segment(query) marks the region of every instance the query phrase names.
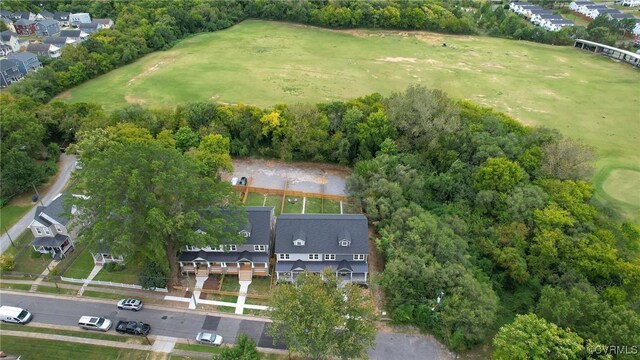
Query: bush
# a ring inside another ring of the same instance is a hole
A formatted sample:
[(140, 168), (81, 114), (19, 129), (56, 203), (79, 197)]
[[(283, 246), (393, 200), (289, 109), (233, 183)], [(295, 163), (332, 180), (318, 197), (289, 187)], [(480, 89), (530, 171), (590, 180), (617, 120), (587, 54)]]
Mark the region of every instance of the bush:
[(50, 143), (47, 147), (47, 151), (48, 159), (55, 161), (59, 160), (60, 154), (60, 148), (58, 144), (56, 143)]
[(2, 254), (4, 255), (0, 255), (0, 270), (5, 271), (10, 271), (14, 269), (15, 265), (15, 259), (13, 255), (9, 254)]
[(106, 272), (118, 272), (123, 270), (127, 267), (125, 265), (121, 263), (116, 263), (112, 262), (104, 265), (103, 268)]
[(145, 289), (149, 289), (162, 288), (166, 287), (167, 283), (167, 276), (163, 271), (157, 264), (153, 263), (147, 263), (142, 271), (139, 276), (139, 281), (141, 286)]

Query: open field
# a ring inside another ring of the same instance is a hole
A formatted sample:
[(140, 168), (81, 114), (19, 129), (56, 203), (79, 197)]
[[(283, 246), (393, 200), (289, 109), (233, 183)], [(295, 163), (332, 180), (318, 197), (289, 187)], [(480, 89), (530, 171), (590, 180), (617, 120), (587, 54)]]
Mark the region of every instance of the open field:
[[(637, 166), (640, 156), (636, 149), (640, 134), (638, 115), (640, 111), (640, 72), (629, 65), (619, 63), (609, 58), (571, 48), (485, 37), (443, 35), (423, 32), (386, 32), (321, 30), (305, 26), (253, 20), (244, 22), (227, 30), (190, 37), (168, 51), (153, 53), (136, 62), (61, 94), (58, 99), (74, 102), (89, 101), (101, 103), (110, 111), (129, 102), (158, 107), (193, 101), (210, 100), (229, 103), (241, 102), (263, 106), (279, 103), (320, 102), (351, 98), (375, 92), (387, 95), (414, 83), (444, 90), (453, 98), (463, 98), (500, 110), (529, 125), (539, 125), (556, 128), (568, 136), (580, 139), (596, 148), (599, 156), (596, 175), (597, 199), (612, 205), (634, 220), (640, 220), (640, 206), (632, 196), (612, 202), (603, 185), (611, 171)], [(637, 175), (631, 188), (640, 188)]]
[(5, 230), (10, 228), (25, 214), (31, 209), (31, 206), (9, 205), (0, 208), (0, 231), (5, 232)]

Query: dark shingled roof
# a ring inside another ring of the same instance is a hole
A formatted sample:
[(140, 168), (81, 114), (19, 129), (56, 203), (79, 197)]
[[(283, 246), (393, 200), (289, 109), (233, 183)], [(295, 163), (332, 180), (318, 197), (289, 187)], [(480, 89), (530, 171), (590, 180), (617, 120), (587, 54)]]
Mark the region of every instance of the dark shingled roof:
[(53, 25), (57, 25), (59, 24), (57, 20), (50, 19), (46, 19), (36, 22), (39, 24), (41, 24), (47, 27)]
[(48, 216), (52, 218), (56, 221), (62, 225), (66, 226), (69, 220), (63, 206), (64, 200), (67, 195), (66, 193), (61, 195), (56, 198), (46, 207), (38, 206), (35, 213), (34, 220), (42, 223), (48, 226), (50, 223), (44, 218), (39, 215), (43, 212)]
[(60, 247), (69, 237), (65, 235), (58, 234), (53, 237), (49, 236), (43, 237), (36, 237), (31, 243), (32, 246), (58, 247)]
[(109, 18), (106, 18), (102, 19), (93, 19), (93, 22), (106, 25), (112, 22), (113, 22), (113, 20)]
[(68, 12), (56, 12), (55, 14), (54, 12), (53, 18), (59, 21), (67, 21), (69, 18), (70, 13)]
[(37, 55), (27, 51), (22, 51), (24, 52), (13, 53), (8, 55), (8, 58), (12, 59), (16, 59), (21, 61), (24, 62), (31, 61), (34, 57), (37, 61)]
[[(363, 215), (307, 214), (284, 214), (277, 218), (275, 249), (275, 253), (311, 253), (334, 254), (368, 254), (368, 229), (367, 218)], [(339, 238), (346, 232), (350, 234), (351, 245), (344, 247), (339, 245)], [(294, 246), (293, 241), (298, 238), (301, 232), (306, 237), (304, 246)]]
[(249, 231), (250, 235), (243, 244), (246, 245), (269, 245), (271, 237), (271, 215), (273, 211), (274, 207), (245, 207), (249, 223), (250, 224), (242, 224), (238, 231), (245, 230)]
[(97, 29), (99, 23), (93, 21), (89, 23), (80, 23), (78, 26), (79, 29)]
[(56, 45), (46, 43), (48, 44), (29, 44), (27, 47), (27, 51), (32, 52), (36, 52), (34, 53), (41, 52), (46, 52), (50, 51), (51, 46), (55, 46)]
[(35, 24), (35, 21), (30, 20), (26, 19), (21, 19), (14, 22), (14, 25), (26, 25), (26, 26)]
[(62, 37), (80, 37), (81, 33), (81, 30), (62, 30), (59, 35)]
[(48, 44), (66, 44), (66, 42), (67, 38), (65, 37), (57, 36), (55, 37), (45, 37), (43, 41), (43, 43)]
[(10, 77), (18, 76), (19, 78), (21, 73), (17, 67), (18, 66), (18, 62), (17, 60), (9, 59), (1, 59), (0, 62), (0, 71), (6, 72), (6, 74)]
[(7, 30), (0, 33), (0, 38), (1, 36), (2, 41), (10, 41), (11, 37), (17, 37), (19, 36), (15, 33), (9, 30)]

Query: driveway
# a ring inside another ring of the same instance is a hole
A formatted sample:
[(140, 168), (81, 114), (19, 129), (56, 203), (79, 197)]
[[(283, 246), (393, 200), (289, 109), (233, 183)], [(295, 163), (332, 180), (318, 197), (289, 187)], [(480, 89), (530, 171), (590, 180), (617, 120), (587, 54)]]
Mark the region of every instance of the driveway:
[[(75, 155), (68, 155), (63, 153), (59, 158), (61, 172), (57, 174), (54, 184), (50, 187), (48, 192), (44, 193), (40, 193), (42, 202), (47, 205), (63, 190), (70, 178), (75, 165), (76, 157)], [(15, 225), (10, 228), (8, 232), (12, 239), (17, 239), (20, 234), (24, 231), (34, 218), (36, 205), (34, 205), (31, 210), (24, 215)], [(0, 239), (0, 254), (4, 252), (10, 245), (10, 240), (3, 228), (3, 233)], [(40, 206), (40, 201), (36, 204)]]
[(283, 189), (287, 180), (288, 182), (287, 190), (320, 193), (335, 195), (347, 195), (345, 187), (345, 179), (351, 173), (349, 168), (331, 164), (311, 163), (302, 162), (290, 163), (272, 160), (250, 159), (233, 159), (234, 172), (226, 177), (229, 179), (236, 176), (238, 178), (243, 177), (252, 178), (251, 186), (260, 188), (277, 189)]
[(451, 353), (441, 344), (431, 336), (381, 332), (376, 333), (376, 346), (368, 352), (370, 359), (379, 360), (385, 360), (398, 359), (409, 360), (413, 359), (420, 360), (452, 360), (456, 357)]

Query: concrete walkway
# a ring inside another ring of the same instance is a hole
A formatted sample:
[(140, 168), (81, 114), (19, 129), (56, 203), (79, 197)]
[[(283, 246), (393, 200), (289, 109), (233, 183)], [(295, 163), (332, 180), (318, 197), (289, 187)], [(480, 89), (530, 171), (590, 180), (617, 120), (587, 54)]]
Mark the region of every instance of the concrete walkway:
[(248, 289), (248, 287), (251, 283), (251, 281), (239, 281), (240, 285), (239, 294), (237, 301), (235, 312), (235, 314), (243, 314), (244, 306), (246, 301), (246, 297)]
[(197, 304), (200, 300), (200, 296), (204, 283), (208, 278), (208, 276), (199, 276), (201, 277), (196, 277), (196, 282), (194, 288), (194, 289), (189, 305), (189, 309), (195, 309)]
[(103, 265), (98, 265), (96, 264), (90, 273), (85, 280), (85, 281), (82, 286), (79, 290), (77, 296), (82, 296), (86, 288), (90, 283), (90, 282), (99, 272), (103, 267)]
[(60, 261), (52, 260), (47, 266), (40, 276), (34, 281), (31, 287), (30, 292), (37, 292), (38, 287), (45, 277), (58, 265)]
[(166, 353), (171, 353), (173, 350), (178, 339), (174, 337), (161, 336), (157, 336), (152, 346), (151, 350), (155, 352)]

